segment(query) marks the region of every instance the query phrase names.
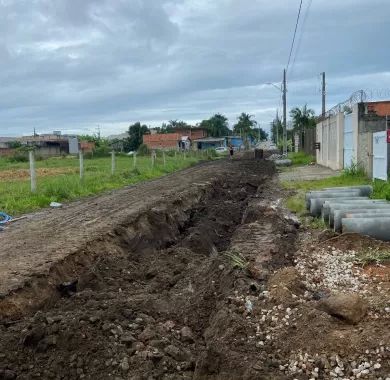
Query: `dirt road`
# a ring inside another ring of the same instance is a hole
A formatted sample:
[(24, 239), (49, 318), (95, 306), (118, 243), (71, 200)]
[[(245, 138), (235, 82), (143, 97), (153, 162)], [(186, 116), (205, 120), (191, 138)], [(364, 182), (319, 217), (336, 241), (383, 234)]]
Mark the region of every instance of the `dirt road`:
[[(306, 255), (314, 240), (281, 206), (282, 192), (275, 177), (272, 162), (243, 160), (207, 163), (155, 181), (72, 204), (61, 210), (49, 210), (33, 216), (8, 230), (2, 236), (1, 283), (0, 379), (258, 379), (285, 379), (338, 378), (353, 378), (353, 361), (369, 363), (362, 378), (385, 379), (389, 369), (386, 318), (366, 317), (355, 326), (319, 308), (321, 281), (310, 277), (311, 261)], [(314, 280), (318, 288), (310, 287)]]

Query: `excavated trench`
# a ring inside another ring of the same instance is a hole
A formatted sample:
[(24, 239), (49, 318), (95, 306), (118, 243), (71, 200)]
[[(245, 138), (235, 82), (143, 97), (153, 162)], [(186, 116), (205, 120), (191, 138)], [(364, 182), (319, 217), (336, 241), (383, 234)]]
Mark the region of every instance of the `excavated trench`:
[(295, 248), (296, 228), (292, 222), (283, 217), (274, 205), (279, 193), (272, 177), (274, 169), (272, 163), (244, 160), (229, 176), (203, 185), (194, 199), (178, 197), (171, 202), (163, 202), (141, 213), (136, 219), (118, 226), (106, 236), (91, 244), (75, 263), (80, 265), (77, 278), (72, 278), (71, 284), (56, 284), (57, 296), (42, 304), (41, 310), (31, 316), (22, 317), (18, 320), (0, 326), (0, 379), (210, 379), (267, 378), (267, 368), (253, 366), (258, 360), (258, 349), (247, 340), (248, 305), (236, 301), (234, 296), (259, 294), (265, 288), (270, 271), (290, 264)]

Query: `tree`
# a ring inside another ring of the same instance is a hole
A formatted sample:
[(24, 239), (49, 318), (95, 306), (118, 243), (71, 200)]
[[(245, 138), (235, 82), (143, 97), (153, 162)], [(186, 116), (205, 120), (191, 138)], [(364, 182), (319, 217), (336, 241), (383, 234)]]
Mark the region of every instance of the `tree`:
[(257, 122), (253, 119), (255, 115), (251, 115), (246, 113), (242, 113), (238, 118), (238, 122), (234, 126), (233, 130), (235, 134), (243, 136), (245, 138), (249, 137), (254, 140), (263, 141), (268, 139), (268, 134), (261, 128), (257, 127)]
[(304, 128), (308, 128), (315, 127), (316, 124), (315, 119), (315, 114), (314, 110), (307, 108), (307, 104), (305, 104), (302, 108), (296, 107), (292, 109), (291, 108), (290, 115), (291, 116), (293, 123), (293, 130), (302, 132)]
[(8, 143), (8, 147), (11, 149), (15, 149), (20, 148), (22, 147), (22, 143), (19, 141), (12, 141)]
[(263, 130), (263, 129), (259, 127), (255, 129), (255, 130), (257, 134), (257, 138), (259, 141), (263, 141), (268, 140), (269, 135), (268, 134), (268, 133)]
[(276, 118), (272, 121), (271, 126), (271, 137), (273, 142), (277, 145), (278, 145), (282, 138), (283, 134), (283, 126), (281, 121), (279, 117), (277, 115)]
[(175, 120), (170, 120), (167, 125), (167, 129), (171, 129), (173, 130), (177, 128), (190, 128), (190, 127), (186, 122), (179, 120), (181, 121)]
[(311, 109), (307, 108), (307, 103), (301, 109), (297, 107), (291, 109), (290, 113), (293, 123), (293, 132), (298, 133), (299, 137), (299, 145), (301, 148), (304, 144), (303, 132), (305, 128), (312, 128), (316, 126), (315, 116), (315, 112)]
[(199, 125), (200, 128), (203, 128), (207, 130), (208, 134), (212, 137), (220, 137), (227, 136), (231, 132), (228, 126), (228, 120), (224, 115), (217, 113), (219, 114), (216, 114), (210, 118), (202, 121)]
[(136, 151), (142, 143), (143, 141), (143, 135), (149, 133), (149, 128), (145, 125), (141, 125), (140, 121), (133, 124), (129, 126), (129, 128), (128, 132), (129, 136), (127, 140), (125, 145), (125, 149), (131, 151)]
[(257, 123), (253, 118), (254, 116), (243, 112), (237, 119), (239, 121), (234, 125), (233, 132), (236, 134), (247, 135), (253, 135), (253, 130)]

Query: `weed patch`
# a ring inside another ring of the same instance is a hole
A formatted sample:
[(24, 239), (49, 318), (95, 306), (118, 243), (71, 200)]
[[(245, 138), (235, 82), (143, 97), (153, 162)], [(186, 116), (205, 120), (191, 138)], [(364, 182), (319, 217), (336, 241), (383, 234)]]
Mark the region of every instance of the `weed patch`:
[(390, 263), (390, 251), (388, 250), (382, 250), (379, 248), (371, 248), (371, 247), (363, 251), (357, 252), (356, 256), (355, 263), (362, 266), (363, 267), (372, 264), (379, 264)]
[(299, 166), (308, 165), (316, 161), (315, 157), (311, 155), (308, 155), (304, 152), (294, 152), (288, 154), (288, 158), (292, 161), (292, 165), (295, 166)]
[(241, 254), (235, 251), (230, 251), (225, 254), (231, 265), (234, 269), (239, 269), (243, 270), (247, 268), (248, 264), (248, 263), (241, 255)]

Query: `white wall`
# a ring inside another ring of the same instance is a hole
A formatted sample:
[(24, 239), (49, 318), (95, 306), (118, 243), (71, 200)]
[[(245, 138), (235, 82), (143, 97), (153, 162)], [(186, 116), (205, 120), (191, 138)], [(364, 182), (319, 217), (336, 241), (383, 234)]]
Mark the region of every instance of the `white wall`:
[(341, 113), (335, 116), (329, 117), (318, 123), (316, 128), (317, 138), (317, 142), (320, 142), (320, 150), (317, 150), (317, 163), (335, 170), (341, 170), (343, 167), (343, 135), (344, 121), (343, 114)]

